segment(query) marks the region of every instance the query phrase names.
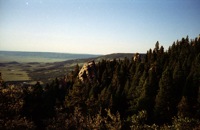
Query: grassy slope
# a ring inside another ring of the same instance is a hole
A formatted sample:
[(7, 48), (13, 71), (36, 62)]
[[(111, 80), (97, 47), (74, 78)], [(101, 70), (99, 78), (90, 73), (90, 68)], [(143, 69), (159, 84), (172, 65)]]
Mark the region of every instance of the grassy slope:
[(11, 62), (13, 63), (8, 63), (2, 64), (1, 62), (0, 69), (2, 74), (2, 78), (6, 81), (17, 81), (26, 80), (30, 80), (30, 77), (29, 77), (27, 72), (22, 68), (24, 68), (22, 64), (17, 64), (19, 63)]

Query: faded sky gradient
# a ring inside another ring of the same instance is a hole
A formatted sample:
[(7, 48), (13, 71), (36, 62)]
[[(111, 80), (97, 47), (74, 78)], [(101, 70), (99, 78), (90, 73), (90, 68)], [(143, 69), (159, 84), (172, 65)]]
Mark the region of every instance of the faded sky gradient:
[(33, 51), (78, 53), (101, 54), (105, 54), (121, 52), (132, 52), (145, 52), (149, 49), (154, 47), (157, 40), (164, 46), (165, 50), (175, 41), (188, 35), (191, 40), (200, 34), (200, 0), (0, 0), (0, 50), (21, 51)]

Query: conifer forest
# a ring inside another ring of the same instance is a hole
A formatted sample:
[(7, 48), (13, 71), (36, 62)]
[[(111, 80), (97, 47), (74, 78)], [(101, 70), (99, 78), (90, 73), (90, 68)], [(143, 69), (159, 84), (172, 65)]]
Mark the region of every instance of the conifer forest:
[(92, 66), (88, 65), (87, 70), (80, 72), (82, 67), (77, 64), (75, 68), (69, 73), (60, 78), (55, 77), (51, 82), (44, 84), (38, 82), (34, 85), (6, 84), (2, 79), (0, 85), (0, 129), (40, 129), (95, 130), (184, 130), (200, 130), (200, 38), (190, 39), (187, 36), (173, 43), (170, 47), (166, 49), (157, 41), (154, 48), (150, 49), (144, 54), (136, 53), (131, 59), (124, 57), (124, 59), (102, 60), (97, 62), (93, 61)]

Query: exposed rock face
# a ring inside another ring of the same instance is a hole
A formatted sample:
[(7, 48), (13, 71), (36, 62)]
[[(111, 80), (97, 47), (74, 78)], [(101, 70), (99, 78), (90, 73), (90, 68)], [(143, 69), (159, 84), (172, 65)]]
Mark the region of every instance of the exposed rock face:
[(96, 76), (96, 69), (95, 62), (93, 61), (91, 61), (87, 63), (83, 65), (83, 66), (79, 72), (78, 77), (82, 82), (86, 81), (87, 80), (92, 81)]
[(133, 58), (134, 61), (136, 61), (140, 60), (140, 54), (139, 53), (135, 53), (134, 57)]

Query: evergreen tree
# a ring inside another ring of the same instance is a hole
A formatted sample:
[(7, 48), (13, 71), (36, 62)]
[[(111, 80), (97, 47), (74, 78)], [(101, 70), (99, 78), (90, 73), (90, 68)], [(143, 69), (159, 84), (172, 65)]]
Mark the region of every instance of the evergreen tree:
[(178, 107), (178, 111), (177, 115), (181, 117), (190, 117), (191, 115), (190, 111), (189, 110), (190, 108), (188, 103), (188, 99), (187, 98), (183, 96), (180, 101), (177, 107)]
[(175, 68), (174, 67), (173, 78), (173, 90), (171, 94), (173, 96), (174, 102), (175, 103), (174, 106), (176, 106), (180, 100), (182, 96), (183, 89), (185, 84), (185, 80), (184, 71), (182, 69), (180, 62), (177, 62)]
[(167, 67), (163, 73), (161, 78), (159, 82), (159, 91), (156, 97), (155, 102), (155, 116), (159, 123), (169, 122), (172, 117), (173, 117), (175, 113), (173, 111), (173, 96), (172, 98), (171, 94), (173, 91), (172, 75), (171, 72), (168, 67)]
[(157, 41), (155, 45), (155, 49), (154, 49), (157, 54), (159, 50), (159, 41)]
[(200, 53), (195, 59), (195, 60), (192, 65), (190, 73), (187, 78), (184, 90), (184, 97), (185, 95), (188, 99), (190, 108), (190, 112), (195, 115), (200, 108), (198, 104), (198, 94), (200, 87)]
[(77, 77), (80, 69), (78, 64), (77, 63), (74, 69), (73, 76), (74, 78)]
[(152, 121), (153, 115), (153, 110), (155, 103), (155, 98), (157, 93), (158, 87), (158, 80), (156, 76), (158, 75), (156, 73), (154, 68), (150, 69), (149, 72), (148, 77), (147, 77), (143, 86), (143, 88), (139, 99), (138, 106), (139, 110), (146, 110), (148, 114), (148, 117), (149, 121)]

